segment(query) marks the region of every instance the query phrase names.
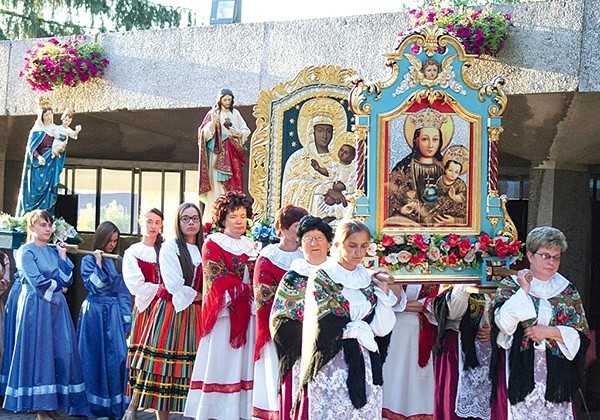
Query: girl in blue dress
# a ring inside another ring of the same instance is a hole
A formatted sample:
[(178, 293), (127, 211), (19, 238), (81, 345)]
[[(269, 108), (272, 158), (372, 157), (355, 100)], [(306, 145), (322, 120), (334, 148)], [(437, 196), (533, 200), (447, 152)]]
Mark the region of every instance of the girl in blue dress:
[(83, 369), (88, 401), (94, 417), (108, 417), (114, 419), (122, 417), (128, 402), (125, 395), (127, 379), (127, 347), (126, 336), (130, 333), (132, 305), (130, 293), (124, 283), (122, 275), (118, 272), (113, 259), (103, 257), (102, 252), (112, 254), (117, 247), (120, 233), (116, 225), (106, 220), (100, 224), (96, 230), (92, 243), (93, 255), (85, 255), (81, 261), (81, 276), (88, 294), (82, 305), (77, 326), (77, 337), (81, 362)]
[(75, 335), (75, 331), (64, 294), (72, 282), (73, 263), (67, 258), (66, 249), (59, 245), (52, 249), (47, 244), (53, 233), (53, 216), (45, 210), (34, 210), (30, 215), (27, 228), (28, 236), (27, 242), (17, 250), (15, 258), (16, 268), (23, 284), (21, 288), (17, 313), (17, 325), (13, 358), (8, 375), (5, 399), (3, 407), (13, 412), (37, 411), (38, 420), (46, 420), (58, 417), (56, 410), (64, 410), (73, 415), (84, 415), (88, 412), (85, 388)]

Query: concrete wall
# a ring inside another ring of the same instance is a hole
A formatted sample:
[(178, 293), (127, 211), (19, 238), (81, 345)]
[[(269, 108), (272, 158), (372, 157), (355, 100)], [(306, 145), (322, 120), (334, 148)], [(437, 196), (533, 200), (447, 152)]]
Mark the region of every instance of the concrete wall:
[[(368, 80), (385, 80), (387, 71), (383, 64), (383, 54), (393, 51), (396, 33), (409, 25), (407, 15), (403, 13), (390, 13), (328, 19), (207, 26), (191, 28), (104, 34), (97, 35), (95, 40), (104, 46), (111, 62), (104, 80), (77, 88), (58, 89), (54, 93), (55, 104), (67, 104), (73, 96), (77, 96), (77, 111), (85, 112), (127, 109), (133, 110), (185, 108), (207, 106), (213, 103), (216, 89), (227, 85), (235, 91), (238, 105), (255, 105), (260, 90), (269, 89), (277, 83), (291, 79), (307, 65), (338, 65), (355, 69)], [(598, 50), (600, 11), (597, 0), (551, 0), (496, 7), (501, 11), (511, 13), (515, 24), (504, 50), (498, 58), (480, 60), (473, 70), (473, 78), (485, 81), (498, 74), (504, 74), (508, 78), (507, 94), (588, 91), (600, 91), (600, 56)], [(26, 51), (36, 45), (36, 40), (0, 42), (0, 87), (1, 112), (5, 115), (28, 115), (34, 112), (36, 96), (18, 76)]]

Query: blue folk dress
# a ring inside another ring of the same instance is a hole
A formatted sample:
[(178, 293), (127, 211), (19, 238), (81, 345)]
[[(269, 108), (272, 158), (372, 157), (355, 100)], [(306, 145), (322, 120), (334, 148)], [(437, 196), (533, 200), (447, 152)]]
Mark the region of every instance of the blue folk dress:
[(14, 281), (8, 294), (4, 312), (3, 349), (3, 354), (2, 363), (0, 367), (0, 396), (4, 395), (6, 391), (6, 387), (8, 379), (8, 375), (12, 358), (15, 341), (17, 316), (18, 303), (22, 285), (18, 272), (15, 269), (14, 277)]
[(88, 403), (94, 417), (105, 417), (121, 419), (128, 404), (128, 400), (125, 394), (127, 382), (127, 349), (126, 334), (130, 332), (132, 306), (130, 293), (124, 283), (122, 275), (117, 271), (114, 260), (102, 258), (102, 267), (98, 266), (93, 255), (85, 255), (81, 261), (81, 274), (86, 289), (89, 293), (82, 304), (77, 326), (77, 336), (80, 358), (83, 369)]
[(19, 248), (16, 254), (16, 267), (23, 283), (18, 303), (16, 332), (14, 352), (8, 378), (3, 408), (16, 412), (31, 410), (49, 411), (62, 409), (73, 415), (85, 415), (89, 413), (85, 392), (85, 388), (72, 319), (62, 289), (72, 284), (73, 263), (68, 259), (62, 260), (55, 249), (45, 246), (39, 246), (33, 243), (27, 243)]

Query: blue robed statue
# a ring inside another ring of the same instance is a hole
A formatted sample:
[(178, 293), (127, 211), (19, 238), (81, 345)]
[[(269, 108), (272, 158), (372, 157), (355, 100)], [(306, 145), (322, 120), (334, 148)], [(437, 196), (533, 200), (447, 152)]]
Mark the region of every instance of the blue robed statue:
[(48, 99), (42, 98), (35, 122), (29, 134), (25, 155), (23, 171), (16, 212), (16, 216), (21, 216), (32, 210), (39, 209), (54, 213), (54, 209), (57, 198), (57, 187), (66, 157), (65, 149), (69, 138), (76, 138), (82, 126), (76, 126), (75, 131), (69, 127), (73, 115), (73, 111), (65, 111), (62, 117), (62, 125), (54, 125), (54, 112)]

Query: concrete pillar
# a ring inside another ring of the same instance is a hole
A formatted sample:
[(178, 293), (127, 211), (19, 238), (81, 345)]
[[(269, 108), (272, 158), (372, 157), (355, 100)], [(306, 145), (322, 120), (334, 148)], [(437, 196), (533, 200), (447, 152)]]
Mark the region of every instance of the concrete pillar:
[(586, 307), (589, 302), (590, 278), (589, 271), (591, 256), (590, 252), (591, 242), (590, 234), (591, 218), (591, 206), (589, 196), (589, 181), (590, 177), (586, 168), (558, 168), (554, 163), (545, 163), (538, 167), (532, 168), (530, 175), (530, 186), (528, 216), (528, 231), (539, 226), (552, 226), (561, 230), (567, 238), (568, 248), (561, 262), (559, 271), (575, 285), (582, 295), (583, 300)]

